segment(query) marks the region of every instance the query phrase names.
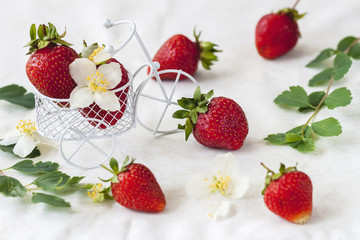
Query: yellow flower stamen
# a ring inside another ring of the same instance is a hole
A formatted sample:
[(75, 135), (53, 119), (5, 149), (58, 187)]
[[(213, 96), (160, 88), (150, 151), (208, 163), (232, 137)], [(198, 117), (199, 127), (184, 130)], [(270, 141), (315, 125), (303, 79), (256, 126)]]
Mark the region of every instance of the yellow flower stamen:
[(27, 120), (20, 120), (19, 123), (16, 128), (21, 134), (30, 135), (36, 131), (36, 129), (35, 122), (33, 122), (29, 119)]
[(88, 83), (89, 88), (95, 92), (105, 92), (109, 89), (106, 87), (110, 84), (104, 76), (97, 71), (96, 71), (95, 75), (93, 74), (92, 74), (85, 79), (89, 82)]
[(90, 56), (88, 58), (89, 60), (94, 61), (95, 56), (101, 52), (105, 47), (106, 46), (99, 46), (98, 48), (94, 50)]
[(104, 188), (101, 182), (97, 184), (93, 184), (91, 189), (89, 189), (87, 193), (89, 197), (93, 199), (95, 203), (96, 202), (102, 202), (104, 199), (104, 193), (100, 193), (104, 190)]
[(229, 188), (229, 182), (231, 182), (231, 178), (228, 176), (221, 175), (217, 177), (215, 176), (213, 176), (213, 180), (210, 186), (209, 187), (211, 193), (219, 192), (221, 194), (225, 196), (226, 196), (226, 192)]

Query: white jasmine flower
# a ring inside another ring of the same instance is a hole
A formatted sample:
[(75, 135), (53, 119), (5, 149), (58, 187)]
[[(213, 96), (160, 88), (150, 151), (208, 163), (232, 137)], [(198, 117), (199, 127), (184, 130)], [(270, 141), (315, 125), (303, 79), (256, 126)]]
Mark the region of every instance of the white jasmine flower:
[(7, 146), (14, 144), (13, 153), (20, 157), (24, 158), (30, 154), (38, 145), (43, 144), (53, 146), (49, 143), (47, 143), (47, 140), (39, 134), (36, 130), (35, 122), (33, 122), (29, 119), (30, 120), (21, 120), (17, 126), (15, 131), (13, 131), (6, 135), (3, 140), (0, 141), (0, 145)]
[(240, 174), (239, 171), (240, 170), (239, 165), (232, 153), (226, 153), (228, 154), (217, 155), (214, 162), (212, 172), (208, 173), (202, 172), (194, 175), (186, 184), (186, 191), (190, 196), (199, 197), (203, 197), (207, 196), (209, 199), (213, 199), (216, 201), (210, 207), (208, 213), (208, 217), (214, 220), (221, 216), (226, 216), (230, 208), (230, 201), (234, 199), (240, 199), (245, 194), (249, 187), (249, 178)]
[(121, 69), (117, 63), (113, 62), (101, 65), (100, 67), (96, 68), (96, 64), (87, 58), (78, 58), (70, 64), (69, 68), (71, 76), (78, 86), (71, 92), (70, 99), (70, 104), (72, 107), (81, 108), (87, 107), (94, 102), (102, 109), (112, 111), (120, 110), (120, 104), (118, 99), (114, 92), (110, 91), (120, 83), (122, 77), (122, 73)]

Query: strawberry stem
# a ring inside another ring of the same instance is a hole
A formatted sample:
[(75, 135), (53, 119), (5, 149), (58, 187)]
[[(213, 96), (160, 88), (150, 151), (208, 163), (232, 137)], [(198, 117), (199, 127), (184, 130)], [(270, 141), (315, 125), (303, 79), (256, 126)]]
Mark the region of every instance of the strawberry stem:
[(292, 8), (293, 9), (295, 9), (300, 1), (301, 0), (297, 0), (294, 4)]
[(267, 170), (269, 170), (267, 171), (273, 174), (275, 174), (275, 172), (270, 169), (264, 164), (261, 162), (260, 164)]

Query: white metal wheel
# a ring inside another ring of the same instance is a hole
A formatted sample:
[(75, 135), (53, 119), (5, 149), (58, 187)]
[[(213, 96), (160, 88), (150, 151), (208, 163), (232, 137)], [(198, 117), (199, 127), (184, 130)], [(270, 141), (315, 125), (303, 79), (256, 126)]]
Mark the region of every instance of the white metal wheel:
[[(108, 138), (100, 137), (102, 138), (96, 137), (96, 131), (103, 131), (98, 127), (106, 125), (106, 129), (112, 129), (107, 123), (102, 120), (90, 118), (86, 118), (75, 122), (71, 124), (65, 128), (60, 138), (59, 143), (59, 148), (62, 156), (66, 162), (78, 168), (85, 169), (92, 169), (98, 167), (103, 163), (109, 160), (114, 152), (115, 142), (115, 134), (111, 130)], [(85, 129), (83, 128), (84, 124), (90, 125), (91, 121), (95, 126)], [(73, 140), (64, 140), (65, 136), (69, 135), (69, 134), (73, 136)], [(90, 148), (86, 146), (88, 144)], [(90, 158), (92, 159), (85, 159)]]
[[(177, 101), (180, 98), (186, 96), (192, 96), (192, 94), (198, 85), (197, 81), (189, 74), (180, 70), (170, 69), (172, 70), (164, 70), (157, 72), (156, 70), (146, 78), (137, 89), (135, 94), (136, 118), (137, 123), (154, 134), (159, 133), (163, 134), (172, 133), (178, 131), (178, 122), (174, 119), (171, 116), (174, 111), (179, 109)], [(175, 73), (177, 77), (173, 80), (167, 80), (165, 81), (161, 80), (161, 76), (166, 73)], [(181, 75), (187, 76), (187, 79), (180, 80)], [(183, 87), (182, 92), (180, 91), (179, 87)], [(146, 123), (144, 119), (148, 120)], [(155, 76), (156, 80), (153, 79)]]

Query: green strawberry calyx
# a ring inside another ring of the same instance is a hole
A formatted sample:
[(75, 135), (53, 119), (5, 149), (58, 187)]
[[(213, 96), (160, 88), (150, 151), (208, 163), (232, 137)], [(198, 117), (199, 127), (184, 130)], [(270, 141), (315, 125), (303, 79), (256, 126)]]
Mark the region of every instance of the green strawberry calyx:
[(217, 45), (213, 43), (206, 41), (208, 42), (200, 41), (199, 39), (201, 34), (201, 30), (199, 33), (196, 33), (196, 29), (195, 28), (193, 33), (195, 38), (196, 44), (199, 48), (200, 52), (200, 58), (199, 56), (202, 65), (205, 69), (210, 70), (212, 65), (215, 64), (212, 62), (217, 61), (218, 61), (218, 57), (214, 54), (217, 52), (222, 52), (222, 51), (215, 48), (219, 45)]
[(37, 29), (35, 24), (32, 24), (30, 28), (30, 36), (31, 40), (24, 46), (26, 47), (30, 47), (29, 50), (30, 51), (26, 54), (30, 54), (38, 50), (46, 47), (50, 44), (52, 43), (58, 45), (69, 46), (73, 45), (61, 39), (66, 36), (66, 28), (63, 34), (59, 35), (57, 31), (55, 26), (49, 22), (47, 27), (45, 24), (43, 24), (39, 25)]
[(263, 196), (265, 191), (272, 181), (275, 181), (279, 179), (283, 176), (291, 172), (293, 172), (297, 171), (297, 165), (293, 167), (290, 167), (286, 168), (284, 164), (280, 163), (279, 173), (276, 173), (268, 168), (265, 164), (261, 163), (262, 166), (268, 171), (266, 176), (265, 179), (265, 186), (263, 190), (262, 189), (262, 194)]
[(296, 9), (292, 8), (285, 8), (280, 10), (276, 13), (279, 14), (286, 14), (290, 16), (296, 21), (302, 18), (307, 14), (305, 13), (300, 14)]
[(205, 94), (201, 93), (200, 87), (197, 87), (193, 95), (193, 98), (189, 98), (183, 97), (177, 101), (180, 106), (186, 110), (178, 110), (173, 113), (172, 117), (178, 119), (186, 119), (185, 125), (178, 124), (178, 129), (185, 130), (185, 140), (189, 140), (188, 139), (198, 119), (198, 114), (207, 113), (209, 100), (210, 100), (214, 93), (212, 90)]
[(131, 157), (127, 156), (124, 161), (120, 169), (119, 166), (119, 165), (116, 159), (115, 158), (111, 158), (110, 161), (110, 169), (102, 164), (101, 163), (101, 167), (102, 167), (108, 171), (114, 175), (109, 179), (106, 180), (100, 179), (101, 181), (106, 182), (118, 183), (118, 174), (122, 173), (128, 170), (128, 167), (136, 160), (133, 158), (129, 158)]

